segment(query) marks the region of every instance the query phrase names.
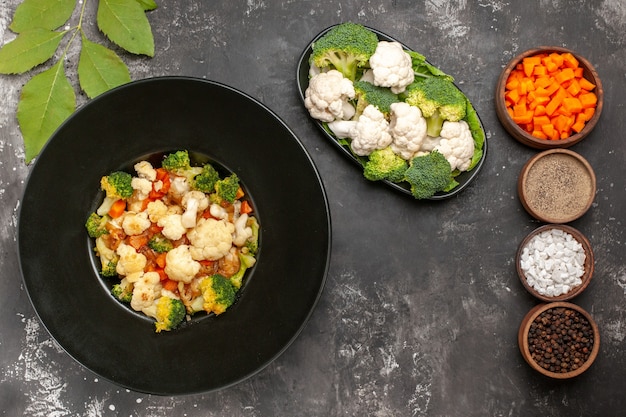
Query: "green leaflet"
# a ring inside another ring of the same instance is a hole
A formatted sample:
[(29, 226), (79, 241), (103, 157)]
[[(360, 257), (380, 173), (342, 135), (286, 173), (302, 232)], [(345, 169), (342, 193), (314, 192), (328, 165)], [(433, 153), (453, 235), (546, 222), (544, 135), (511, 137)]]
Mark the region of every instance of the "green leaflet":
[(100, 0), (97, 13), (97, 23), (99, 28), (111, 41), (129, 52), (136, 54), (143, 54), (151, 57), (154, 56), (154, 41), (150, 25), (142, 6), (137, 0)]
[[(16, 9), (9, 27), (17, 36), (14, 40), (0, 47), (0, 74), (22, 74), (52, 59), (57, 52), (59, 61), (49, 69), (35, 76), (24, 85), (17, 111), (17, 117), (24, 140), (26, 164), (36, 157), (51, 135), (76, 109), (76, 97), (73, 88), (66, 76), (64, 65), (67, 51), (80, 32), (82, 41), (77, 71), (80, 88), (91, 98), (130, 81), (130, 74), (126, 65), (115, 52), (104, 46), (86, 39), (82, 27), (87, 2), (97, 8), (96, 21), (101, 32), (113, 42), (130, 53), (154, 56), (154, 38), (145, 12), (158, 8), (155, 0), (101, 0), (97, 1), (55, 0), (22, 0)], [(72, 33), (64, 51), (59, 49), (62, 40), (67, 33)], [(69, 27), (65, 30), (57, 30), (64, 25)], [(74, 19), (78, 22), (75, 26)]]
[(66, 77), (62, 59), (49, 69), (35, 76), (25, 84), (22, 90), (17, 112), (17, 118), (24, 138), (25, 150), (25, 162), (28, 163), (37, 156), (53, 132), (74, 112), (76, 105), (76, 99), (74, 91), (67, 77)]
[(86, 93), (89, 98), (93, 98), (110, 89), (126, 83), (131, 80), (129, 71), (126, 65), (116, 53), (102, 45), (89, 41), (83, 34), (82, 39), (82, 46), (78, 66), (78, 70), (79, 82), (82, 90)]
[(5, 74), (19, 74), (25, 72), (46, 61), (52, 57), (59, 45), (62, 38), (66, 32), (57, 32), (46, 29), (38, 28), (27, 30), (21, 33), (12, 41), (4, 45), (0, 50), (0, 73)]
[(155, 1), (153, 0), (137, 0), (142, 7), (144, 11), (149, 11), (154, 10), (158, 7)]
[(13, 19), (9, 27), (13, 32), (18, 33), (35, 28), (41, 28), (51, 30), (57, 29), (65, 23), (71, 16), (76, 5), (76, 0), (24, 0), (17, 8), (14, 14)]

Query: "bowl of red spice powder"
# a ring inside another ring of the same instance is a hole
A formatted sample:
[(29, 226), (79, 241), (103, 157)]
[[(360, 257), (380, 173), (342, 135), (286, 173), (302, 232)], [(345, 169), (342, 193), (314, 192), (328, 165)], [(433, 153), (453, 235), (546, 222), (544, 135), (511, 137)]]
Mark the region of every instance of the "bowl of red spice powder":
[(552, 46), (543, 46), (527, 50), (510, 60), (500, 75), (497, 83), (495, 95), (496, 113), (502, 125), (513, 138), (526, 145), (538, 149), (567, 148), (581, 141), (592, 131), (598, 122), (602, 111), (604, 92), (599, 75), (591, 63), (582, 56), (567, 48)]
[(546, 223), (561, 224), (571, 222), (579, 218), (587, 212), (593, 203), (596, 192), (596, 177), (593, 169), (585, 158), (572, 150), (556, 148), (542, 151), (530, 158), (523, 167), (518, 178), (518, 195), (523, 206), (530, 215), (536, 219)]
[(518, 334), (518, 342), (521, 353), (526, 362), (534, 369), (545, 376), (556, 379), (566, 379), (576, 377), (588, 370), (598, 355), (600, 344), (600, 335), (597, 325), (589, 313), (581, 307), (575, 304), (567, 302), (552, 302), (554, 303), (539, 304), (529, 311), (522, 321)]

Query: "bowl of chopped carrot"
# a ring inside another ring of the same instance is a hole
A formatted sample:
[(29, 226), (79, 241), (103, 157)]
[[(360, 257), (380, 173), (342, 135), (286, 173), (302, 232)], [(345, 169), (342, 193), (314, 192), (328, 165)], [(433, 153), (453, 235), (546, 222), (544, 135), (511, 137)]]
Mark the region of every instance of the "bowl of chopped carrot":
[(497, 115), (504, 128), (519, 142), (537, 149), (566, 148), (578, 143), (591, 132), (599, 120), (603, 103), (603, 90), (599, 76), (592, 64), (585, 58), (570, 50), (562, 47), (547, 46), (528, 50), (512, 59), (505, 68), (498, 79), (495, 98)]

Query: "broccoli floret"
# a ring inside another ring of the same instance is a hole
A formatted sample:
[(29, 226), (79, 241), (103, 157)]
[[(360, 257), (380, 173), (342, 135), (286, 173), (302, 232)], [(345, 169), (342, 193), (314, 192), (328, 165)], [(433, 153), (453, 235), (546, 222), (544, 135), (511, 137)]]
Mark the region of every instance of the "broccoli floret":
[(453, 181), (454, 183), (451, 167), (445, 156), (436, 150), (425, 155), (416, 157), (411, 160), (408, 168), (405, 173), (405, 179), (410, 185), (412, 195), (417, 199), (425, 199), (433, 196), (437, 192), (446, 190)]
[(237, 197), (237, 194), (240, 186), (239, 183), (239, 177), (234, 173), (229, 176), (222, 179), (216, 182), (215, 187), (216, 196), (219, 201), (225, 201), (231, 203), (233, 203)]
[(108, 215), (100, 216), (95, 212), (90, 214), (86, 222), (85, 226), (88, 232), (88, 235), (93, 238), (97, 238), (110, 232), (105, 227), (110, 218)]
[(190, 158), (187, 150), (180, 150), (173, 153), (166, 155), (162, 163), (162, 168), (170, 172), (174, 172), (187, 169), (191, 167)]
[(205, 193), (209, 193), (213, 192), (215, 188), (215, 184), (219, 181), (220, 177), (216, 169), (210, 164), (205, 164), (202, 168), (202, 170), (199, 174), (195, 176), (192, 186), (195, 190), (201, 191)]
[(390, 89), (377, 86), (365, 81), (358, 81), (354, 83), (356, 106), (356, 111), (354, 119), (358, 118), (366, 107), (371, 104), (378, 108), (385, 116), (389, 116), (391, 103), (392, 104), (399, 101), (398, 95), (392, 93)]
[(243, 278), (246, 271), (250, 268), (256, 263), (256, 259), (250, 254), (245, 254), (240, 252), (239, 255), (240, 265), (240, 269), (234, 275), (230, 277), (230, 281), (236, 290), (237, 290), (241, 287)]
[(203, 309), (208, 313), (214, 312), (217, 316), (222, 313), (234, 303), (236, 292), (235, 288), (230, 280), (219, 274), (214, 274), (203, 279), (200, 283), (200, 288), (202, 292), (203, 300)]
[(163, 330), (168, 331), (175, 329), (184, 319), (186, 314), (186, 308), (181, 300), (172, 298), (165, 296), (161, 296), (156, 303), (156, 320), (155, 325), (157, 333), (163, 331)]
[(115, 171), (108, 175), (101, 178), (101, 189), (106, 192), (106, 198), (116, 200), (129, 198), (133, 193), (133, 189), (131, 184), (132, 180), (132, 176), (128, 173), (121, 171)]
[(358, 72), (369, 65), (369, 59), (374, 53), (378, 44), (378, 38), (376, 34), (363, 26), (352, 22), (346, 22), (334, 27), (315, 42), (312, 48), (312, 52), (310, 62), (319, 68), (326, 68), (335, 69), (341, 72), (344, 76), (352, 81), (356, 81)]
[(368, 160), (364, 166), (364, 177), (371, 181), (386, 180), (394, 182), (398, 182), (403, 181), (405, 172), (408, 167), (407, 161), (393, 151), (390, 147), (373, 151), (369, 156)]
[(417, 81), (408, 86), (406, 90), (403, 94), (406, 102), (411, 105), (419, 107), (427, 122), (427, 134), (432, 137), (439, 136), (444, 120), (459, 121), (466, 115), (466, 97), (452, 82), (446, 79), (437, 77), (429, 77)]
[(252, 236), (247, 240), (245, 244), (245, 248), (247, 248), (249, 254), (255, 255), (258, 250), (259, 230), (259, 226), (258, 222), (255, 217), (249, 217), (246, 226), (250, 227), (252, 231)]
[(130, 303), (131, 299), (132, 299), (133, 285), (129, 283), (120, 282), (114, 285), (111, 290), (111, 294), (121, 302)]
[(152, 236), (148, 242), (148, 246), (153, 250), (158, 253), (164, 253), (168, 252), (173, 249), (173, 245), (172, 241), (168, 239), (160, 233), (157, 233)]
[(173, 153), (166, 155), (162, 163), (162, 168), (171, 173), (187, 178), (188, 182), (190, 186), (194, 184), (196, 176), (202, 173), (203, 169), (202, 167), (192, 167), (188, 151), (186, 150), (180, 150)]
[(108, 261), (105, 266), (103, 264), (102, 269), (100, 272), (101, 275), (105, 277), (114, 277), (118, 276), (117, 271), (116, 271), (118, 259), (113, 259), (115, 260)]

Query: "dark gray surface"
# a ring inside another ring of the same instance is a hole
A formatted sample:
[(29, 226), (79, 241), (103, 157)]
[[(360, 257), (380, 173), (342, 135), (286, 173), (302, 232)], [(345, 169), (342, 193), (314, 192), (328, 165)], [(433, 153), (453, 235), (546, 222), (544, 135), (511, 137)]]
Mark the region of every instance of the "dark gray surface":
[[(128, 391), (103, 380), (73, 361), (50, 337), (37, 318), (21, 283), (16, 250), (17, 213), (29, 168), (23, 164), (23, 144), (15, 118), (16, 103), (27, 76), (0, 76), (0, 221), (0, 413), (7, 416), (219, 416), (570, 416), (626, 416), (625, 378), (626, 298), (625, 234), (626, 178), (623, 111), (625, 106), (626, 8), (622, 0), (458, 1), (251, 1), (243, 2), (160, 2), (160, 9), (149, 14), (156, 40), (156, 55), (152, 60), (125, 56), (134, 79), (160, 75), (190, 75), (224, 82), (258, 99), (280, 115), (302, 140), (320, 171), (329, 198), (333, 227), (333, 255), (325, 292), (303, 333), (281, 357), (255, 376), (238, 385), (215, 393), (177, 397), (157, 397)], [(605, 108), (598, 127), (587, 140), (571, 148), (588, 159), (597, 174), (597, 195), (590, 212), (572, 224), (588, 237), (596, 254), (596, 272), (590, 287), (574, 301), (591, 312), (601, 328), (601, 349), (597, 361), (586, 374), (572, 381), (551, 381), (539, 376), (523, 361), (516, 344), (516, 332), (523, 315), (536, 303), (517, 281), (513, 259), (518, 245), (525, 235), (540, 224), (528, 216), (517, 199), (516, 180), (523, 163), (537, 152), (512, 140), (499, 125), (493, 106), (494, 84), (503, 66), (514, 54), (539, 45), (560, 45), (576, 50), (596, 66), (605, 87)], [(457, 83), (472, 100), (486, 127), (490, 153), (477, 182), (454, 199), (440, 202), (418, 202), (382, 186), (364, 181), (356, 168), (324, 140), (299, 102), (295, 82), (296, 61), (308, 41), (326, 26), (350, 19), (377, 28), (425, 54), (429, 60), (456, 77)], [(14, 37), (7, 28), (18, 0), (0, 1), (0, 38), (3, 44)], [(245, 119), (245, 115), (233, 115), (233, 124)]]

